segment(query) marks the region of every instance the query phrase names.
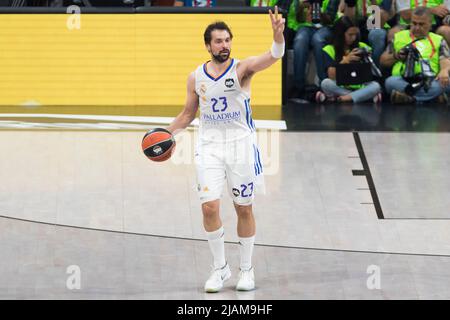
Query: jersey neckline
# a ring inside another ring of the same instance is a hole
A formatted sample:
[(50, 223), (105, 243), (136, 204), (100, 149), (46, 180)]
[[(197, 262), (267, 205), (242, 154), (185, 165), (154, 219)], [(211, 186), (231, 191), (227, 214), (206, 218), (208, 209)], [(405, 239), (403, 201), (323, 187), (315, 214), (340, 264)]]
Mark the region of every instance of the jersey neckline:
[(207, 71), (206, 66), (209, 61), (203, 64), (203, 70), (206, 76), (208, 76), (211, 80), (216, 81), (217, 81), (223, 77), (230, 69), (233, 65), (234, 63), (234, 59), (233, 57), (230, 64), (227, 68), (221, 75), (216, 78), (212, 77)]

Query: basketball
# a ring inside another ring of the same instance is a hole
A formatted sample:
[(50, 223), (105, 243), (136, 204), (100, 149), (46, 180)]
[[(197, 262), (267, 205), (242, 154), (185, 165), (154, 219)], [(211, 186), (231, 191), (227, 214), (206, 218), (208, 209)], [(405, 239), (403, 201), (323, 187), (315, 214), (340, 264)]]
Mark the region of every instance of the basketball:
[(151, 160), (156, 162), (160, 162), (168, 160), (171, 156), (174, 150), (176, 143), (171, 133), (165, 129), (161, 128), (156, 128), (147, 132), (144, 136), (142, 140), (142, 149), (147, 158)]

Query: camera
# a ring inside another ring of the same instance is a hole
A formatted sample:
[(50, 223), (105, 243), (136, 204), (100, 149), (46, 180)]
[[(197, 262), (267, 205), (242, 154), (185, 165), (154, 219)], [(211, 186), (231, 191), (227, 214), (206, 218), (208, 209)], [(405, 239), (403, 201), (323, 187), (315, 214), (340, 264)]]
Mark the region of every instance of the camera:
[(357, 49), (356, 55), (360, 57), (361, 58), (361, 62), (365, 63), (369, 63), (371, 67), (371, 69), (373, 76), (380, 78), (382, 77), (382, 74), (380, 70), (374, 62), (368, 49), (364, 47), (359, 47), (355, 48)]
[(368, 55), (369, 54), (367, 50), (365, 49), (367, 48), (363, 48), (357, 47), (358, 48), (354, 48), (356, 49), (356, 53), (354, 53), (362, 59), (364, 59), (366, 55)]
[[(409, 44), (399, 50), (404, 56), (406, 53), (405, 67), (403, 75), (402, 74), (403, 79), (409, 83), (405, 90), (407, 94), (411, 95), (418, 91), (422, 86), (427, 93), (435, 76), (435, 75), (428, 60), (424, 59), (423, 58), (417, 48), (413, 46), (413, 43), (424, 38), (418, 38)], [(416, 63), (419, 63), (420, 69), (421, 70), (420, 74), (415, 74), (415, 69)]]
[(304, 0), (299, 6), (299, 10), (297, 14), (297, 20), (302, 22), (304, 18), (302, 16), (304, 15), (303, 11), (305, 8), (304, 4), (309, 4), (311, 7), (311, 21), (314, 25), (318, 25), (321, 24), (322, 20), (321, 8), (322, 4), (322, 0)]
[(406, 53), (405, 66), (405, 71), (403, 75), (403, 78), (409, 82), (414, 82), (416, 77), (415, 72), (415, 65), (417, 61), (419, 61), (420, 57), (420, 53), (416, 48), (411, 45), (408, 45), (405, 47), (399, 50), (404, 56)]
[(312, 8), (311, 17), (312, 15), (312, 22), (313, 24), (317, 24), (321, 23), (321, 4), (322, 6), (321, 0), (312, 0), (311, 4)]

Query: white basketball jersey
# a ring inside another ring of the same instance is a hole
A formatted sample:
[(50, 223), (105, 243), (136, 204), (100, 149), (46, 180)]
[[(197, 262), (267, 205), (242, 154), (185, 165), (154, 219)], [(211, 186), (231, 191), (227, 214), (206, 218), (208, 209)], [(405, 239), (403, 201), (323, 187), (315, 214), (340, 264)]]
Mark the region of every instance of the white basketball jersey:
[(207, 73), (206, 63), (198, 67), (195, 72), (195, 90), (199, 97), (199, 107), (200, 111), (199, 122), (199, 138), (205, 141), (224, 142), (238, 140), (246, 137), (255, 131), (255, 126), (252, 118), (249, 94), (242, 90), (237, 76), (236, 67), (240, 60), (232, 59), (230, 64), (223, 74), (216, 78), (213, 77)]

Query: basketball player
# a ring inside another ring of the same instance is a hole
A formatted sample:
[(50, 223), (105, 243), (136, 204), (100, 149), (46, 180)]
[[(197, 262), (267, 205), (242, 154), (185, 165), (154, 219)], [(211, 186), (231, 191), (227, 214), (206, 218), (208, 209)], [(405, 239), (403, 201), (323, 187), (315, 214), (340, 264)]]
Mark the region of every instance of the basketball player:
[(187, 98), (184, 109), (166, 129), (175, 135), (180, 130), (185, 128), (196, 118), (196, 112), (200, 107), (199, 126), (199, 137), (195, 157), (200, 200), (202, 204), (203, 222), (209, 244), (214, 260), (214, 268), (204, 287), (206, 292), (218, 292), (231, 276), (230, 268), (225, 258), (224, 247), (224, 230), (219, 213), (220, 200), (226, 179), (228, 191), (233, 199), (238, 219), (237, 228), (240, 244), (240, 272), (236, 289), (244, 291), (253, 290), (255, 286), (254, 273), (251, 260), (255, 237), (255, 221), (252, 209), (255, 188), (263, 187), (262, 166), (259, 150), (256, 145), (256, 136), (254, 123), (251, 116), (250, 101), (250, 83), (254, 74), (269, 67), (284, 55), (285, 46), (283, 33), (286, 20), (277, 14), (279, 9), (275, 6), (275, 12), (269, 11), (273, 32), (273, 41), (271, 49), (259, 56), (250, 57), (241, 61), (230, 58), (233, 34), (225, 22), (216, 22), (209, 25), (204, 32), (205, 47), (211, 55), (211, 60), (201, 65), (189, 75), (187, 82)]

